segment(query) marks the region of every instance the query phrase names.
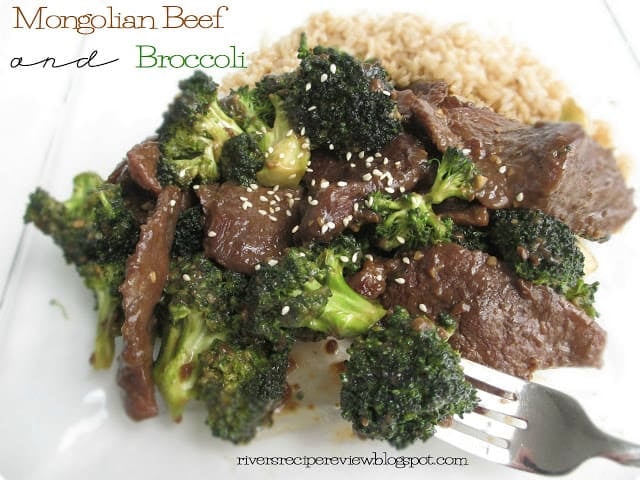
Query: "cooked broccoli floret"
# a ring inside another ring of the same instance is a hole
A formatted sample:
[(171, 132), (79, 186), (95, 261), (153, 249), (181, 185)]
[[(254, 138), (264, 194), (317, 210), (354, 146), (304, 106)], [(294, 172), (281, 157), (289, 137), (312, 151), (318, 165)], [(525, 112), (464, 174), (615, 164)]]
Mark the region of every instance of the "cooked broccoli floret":
[(491, 211), (488, 238), (497, 255), (511, 265), (519, 276), (534, 283), (546, 285), (563, 292), (575, 284), (584, 275), (584, 256), (577, 245), (575, 236), (568, 226), (554, 217), (536, 209), (512, 208)]
[(351, 288), (344, 277), (345, 270), (350, 264), (361, 260), (358, 243), (354, 238), (344, 235), (327, 246), (291, 247), (278, 261), (264, 264), (253, 276), (248, 289), (247, 301), (249, 310), (249, 320), (255, 333), (279, 346), (286, 346), (293, 339), (310, 331), (338, 337), (348, 337), (362, 333), (384, 316), (385, 310), (381, 305), (361, 295)]
[(118, 289), (125, 279), (125, 262), (100, 263), (90, 262), (78, 266), (77, 269), (84, 281), (86, 286), (94, 293), (98, 318), (94, 343), (94, 350), (90, 360), (95, 369), (107, 369), (111, 367), (115, 354), (115, 338), (119, 336), (123, 318), (121, 294)]
[(25, 222), (31, 222), (44, 233), (50, 236), (62, 250), (66, 261), (74, 265), (87, 286), (94, 293), (98, 318), (95, 346), (92, 361), (95, 368), (110, 368), (114, 355), (114, 340), (118, 333), (121, 319), (121, 296), (118, 289), (123, 280), (126, 259), (135, 247), (139, 232), (139, 224), (132, 214), (126, 207), (122, 194), (121, 186), (104, 182), (98, 174), (86, 172), (74, 177), (72, 194), (68, 200), (60, 202), (40, 187), (32, 194), (24, 216)]
[(395, 198), (386, 193), (376, 192), (368, 197), (367, 206), (381, 218), (374, 231), (380, 248), (390, 250), (400, 247), (413, 248), (452, 240), (454, 225), (450, 218), (442, 218), (434, 212), (433, 206), (449, 198), (458, 198), (470, 201), (474, 196), (474, 180), (478, 174), (476, 166), (460, 149), (448, 148), (438, 163), (435, 180), (430, 190), (426, 193), (410, 192)]
[(590, 317), (595, 318), (599, 316), (599, 314), (595, 307), (595, 295), (599, 286), (599, 282), (587, 283), (582, 279), (579, 279), (576, 284), (568, 288), (564, 293), (565, 297), (575, 305), (585, 311)]
[[(267, 94), (258, 86), (252, 89), (243, 88), (231, 94), (225, 105), (246, 131), (237, 138), (233, 138), (224, 145), (220, 161), (222, 177), (227, 180), (234, 180), (244, 185), (259, 184), (266, 186), (296, 186), (306, 172), (310, 158), (310, 153), (308, 139), (294, 131), (285, 112), (282, 99), (276, 94)], [(273, 123), (268, 123), (267, 119), (271, 117), (273, 111)]]
[(377, 152), (402, 130), (396, 102), (392, 94), (393, 90), (386, 72), (378, 63), (363, 61), (339, 49), (318, 46), (309, 49), (303, 33), (298, 53), (300, 61), (297, 69), (284, 75), (267, 77), (262, 89), (267, 92), (276, 93), (285, 101), (285, 108), (296, 131), (302, 131), (311, 140), (311, 149), (328, 149), (333, 151), (342, 159), (348, 153)]
[(158, 178), (163, 185), (173, 184), (186, 188), (195, 181), (202, 183), (212, 183), (219, 178), (218, 160), (224, 143), (230, 138), (241, 133), (243, 129), (222, 109), (218, 99), (218, 85), (206, 74), (196, 71), (193, 75), (179, 83), (180, 91), (165, 113), (163, 122), (157, 131), (161, 156), (157, 171)]
[(222, 179), (226, 181), (234, 181), (242, 185), (247, 186), (258, 183), (256, 176), (257, 172), (263, 168), (265, 163), (265, 157), (254, 135), (243, 133), (234, 137), (225, 143), (222, 150), (220, 160), (220, 170)]
[(203, 250), (203, 244), (205, 221), (205, 217), (204, 212), (201, 206), (193, 206), (182, 212), (179, 217), (176, 226), (172, 248), (172, 256), (179, 257), (192, 255)]
[(578, 245), (576, 237), (569, 227), (560, 220), (538, 209), (512, 208), (492, 211), (488, 231), (489, 244), (497, 256), (512, 266), (517, 275), (536, 284), (548, 286), (562, 294), (592, 317), (598, 316), (594, 305), (594, 297), (599, 283), (588, 284), (584, 282), (584, 256)]
[(165, 297), (158, 309), (161, 334), (161, 348), (153, 369), (154, 379), (173, 417), (180, 420), (186, 402), (194, 397), (194, 386), (201, 373), (199, 355), (211, 349), (214, 340), (233, 341), (238, 333), (237, 317), (239, 313), (246, 280), (243, 275), (220, 268), (201, 253), (185, 257), (173, 257), (169, 277), (164, 289)]
[(349, 356), (342, 378), (342, 386), (340, 404), (343, 417), (352, 423), (355, 432), (367, 438), (387, 441), (396, 448), (403, 448), (418, 440), (426, 440), (435, 433), (435, 426), (455, 414), (463, 414), (473, 410), (477, 402), (474, 388), (467, 382), (459, 362), (459, 354), (452, 349), (441, 329), (432, 327), (432, 322), (424, 321), (419, 317), (414, 318), (404, 309), (396, 308), (393, 312), (363, 335), (356, 338), (348, 350)]
[(286, 390), (286, 375), (288, 364), (288, 351), (274, 351), (265, 344), (253, 341), (250, 345), (231, 344), (216, 340), (210, 349), (203, 353), (198, 359), (202, 369), (195, 386), (197, 398), (205, 403), (207, 411), (206, 422), (214, 436), (236, 443), (246, 443), (254, 437), (260, 427), (271, 425), (273, 410), (282, 403)]

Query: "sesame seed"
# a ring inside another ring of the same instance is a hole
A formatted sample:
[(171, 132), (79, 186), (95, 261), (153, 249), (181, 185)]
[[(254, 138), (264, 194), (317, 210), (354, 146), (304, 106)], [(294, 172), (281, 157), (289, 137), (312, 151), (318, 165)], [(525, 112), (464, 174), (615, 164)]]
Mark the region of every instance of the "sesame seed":
[(258, 212), (261, 215), (265, 216), (269, 213), (267, 211), (263, 209), (259, 209)]
[(342, 222), (344, 227), (348, 227), (348, 226), (350, 222), (350, 221), (349, 217), (344, 217), (346, 218), (343, 218)]
[(284, 136), (289, 137), (292, 135), (293, 135), (294, 131), (293, 133), (293, 129), (289, 129), (286, 134), (286, 135)]
[(299, 229), (299, 225), (295, 225), (291, 230), (291, 233), (295, 234)]
[(268, 217), (271, 221), (275, 222), (279, 222), (278, 221), (277, 217), (273, 216), (274, 215), (269, 215)]
[(320, 78), (321, 83), (322, 82), (324, 82), (328, 79), (328, 75), (325, 73), (323, 73)]
[(346, 155), (346, 160), (349, 161), (351, 160), (352, 156), (352, 152), (347, 152)]
[(242, 205), (242, 209), (245, 210), (246, 210), (253, 207), (253, 204), (251, 202), (247, 201), (245, 201)]
[(192, 186), (193, 190), (198, 190), (200, 189), (200, 185), (196, 185), (198, 184)]
[(282, 307), (281, 311), (281, 315), (284, 316), (288, 314), (290, 310), (290, 307), (287, 305), (286, 305)]
[(392, 187), (387, 187), (384, 189), (387, 193), (391, 194), (395, 193), (395, 189)]
[(182, 279), (187, 282), (191, 281), (191, 277), (187, 274), (186, 273), (182, 275)]
[(390, 96), (391, 94), (391, 92), (387, 90), (382, 90), (382, 93), (387, 96)]
[(317, 107), (317, 106), (313, 105), (314, 106), (310, 106), (307, 110), (309, 111), (313, 111), (318, 108)]
[(334, 74), (336, 73), (336, 65), (332, 63), (329, 68), (330, 68), (330, 72)]
[(151, 283), (155, 283), (157, 278), (156, 272), (155, 271), (151, 271), (148, 275), (148, 277), (151, 282)]
[(329, 144), (329, 150), (334, 150), (335, 146), (334, 148), (334, 144), (330, 143), (332, 144)]
[(423, 312), (424, 313), (428, 312), (427, 311), (427, 308), (425, 304), (422, 303), (418, 305), (419, 310)]
[(302, 127), (300, 131), (300, 135), (303, 136), (304, 136), (306, 131), (305, 127)]
[(276, 259), (272, 259), (268, 260), (267, 264), (272, 267), (276, 266), (278, 264), (278, 260)]
[(340, 256), (339, 258), (342, 263), (347, 263), (349, 262), (349, 258), (346, 256)]
[(348, 184), (346, 181), (338, 181), (337, 184), (337, 186), (341, 187), (345, 187), (349, 185)]
[(408, 264), (410, 264), (410, 259), (406, 256), (402, 258), (403, 263)]
[(323, 179), (320, 184), (320, 188), (324, 189), (329, 187), (330, 186), (330, 182), (327, 180), (325, 180)]
[(373, 261), (374, 259), (373, 255), (369, 254), (365, 254), (365, 259), (369, 261)]
[(362, 159), (365, 157), (365, 153), (364, 151), (360, 151), (358, 154), (358, 156), (361, 160)]
[(355, 252), (352, 256), (351, 261), (354, 263), (356, 263), (358, 259), (358, 252)]
[(259, 271), (261, 269), (261, 265), (260, 264), (256, 264), (254, 267), (255, 272), (256, 271)]
[(404, 278), (400, 277), (397, 277), (399, 278), (395, 278), (394, 281), (398, 284), (403, 285), (407, 282), (406, 281)]
[(305, 90), (308, 91), (312, 88), (311, 82), (307, 82), (305, 86)]
[(502, 174), (506, 173), (507, 169), (508, 168), (504, 165), (500, 166), (502, 167), (499, 167), (498, 171), (501, 175)]
[(396, 240), (397, 240), (399, 244), (404, 244), (406, 241), (404, 237), (400, 236), (396, 236)]
[(169, 203), (170, 207), (175, 207), (177, 202), (175, 201), (177, 200), (172, 199)]
[(519, 192), (516, 196), (516, 201), (521, 202), (523, 201), (524, 196), (523, 192)]
[(335, 223), (332, 221), (328, 221), (326, 225), (330, 230), (334, 230), (336, 227)]
[(361, 177), (363, 181), (369, 181), (373, 178), (371, 174), (372, 173), (367, 173), (363, 175)]
[(211, 230), (209, 231), (208, 231), (207, 235), (209, 238), (213, 238), (217, 236), (217, 233), (215, 231)]
[(263, 195), (260, 195), (259, 200), (263, 202), (267, 202), (269, 201), (267, 197)]
[(181, 169), (183, 170), (180, 170), (178, 174), (180, 178), (182, 178), (186, 176), (186, 169)]

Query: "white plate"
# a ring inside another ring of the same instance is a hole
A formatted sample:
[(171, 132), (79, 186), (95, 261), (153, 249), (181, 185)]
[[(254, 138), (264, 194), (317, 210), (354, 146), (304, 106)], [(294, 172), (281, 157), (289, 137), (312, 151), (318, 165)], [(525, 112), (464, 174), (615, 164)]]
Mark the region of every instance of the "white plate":
[[(304, 408), (278, 416), (273, 430), (265, 431), (249, 446), (236, 447), (210, 437), (198, 408), (188, 411), (182, 424), (173, 424), (166, 415), (140, 423), (132, 423), (123, 412), (113, 372), (94, 372), (88, 362), (93, 336), (93, 299), (50, 241), (32, 228), (27, 229), (15, 258), (12, 241), (21, 232), (12, 222), (9, 231), (13, 232), (2, 255), (6, 265), (13, 263), (0, 313), (0, 474), (5, 480), (36, 479), (191, 478), (266, 478), (348, 476), (461, 479), (465, 478), (526, 479), (534, 476), (490, 464), (435, 440), (397, 452), (385, 444), (354, 440), (330, 403), (316, 402), (316, 409)], [(155, 130), (167, 103), (175, 92), (177, 80), (191, 73), (183, 70), (134, 69), (136, 43), (176, 49), (224, 48), (235, 44), (248, 53), (265, 40), (274, 40), (302, 22), (315, 8), (276, 0), (258, 4), (229, 0), (225, 30), (203, 32), (102, 31), (85, 37), (69, 31), (10, 31), (3, 58), (19, 54), (77, 57), (97, 49), (104, 58), (121, 58), (114, 66), (93, 69), (5, 71), (10, 91), (3, 92), (3, 105), (9, 105), (9, 154), (2, 160), (17, 159), (26, 182), (6, 182), (13, 207), (2, 207), (12, 221), (21, 216), (27, 193), (38, 183), (63, 199), (68, 193), (73, 173), (92, 168), (105, 175), (132, 145)], [(604, 4), (597, 2), (509, 2), (437, 1), (349, 2), (330, 1), (322, 8), (338, 13), (415, 11), (441, 22), (467, 21), (483, 32), (505, 34), (532, 49), (570, 85), (578, 99), (594, 116), (611, 120), (619, 146), (638, 161), (637, 126), (639, 70)], [(537, 378), (579, 397), (597, 424), (618, 435), (640, 442), (640, 415), (637, 410), (637, 367), (640, 363), (639, 322), (635, 311), (636, 273), (640, 271), (640, 224), (637, 215), (619, 236), (594, 248), (600, 266), (593, 278), (602, 282), (598, 297), (601, 324), (610, 332), (603, 370), (578, 369), (543, 372)], [(378, 456), (468, 457), (467, 467), (429, 466), (399, 469), (392, 466), (335, 465), (313, 466), (240, 466), (238, 457), (339, 457), (346, 461), (374, 454)], [(640, 472), (598, 458), (585, 464), (566, 478), (591, 479), (603, 474), (616, 479), (637, 479)], [(103, 2), (84, 2), (81, 10), (49, 1), (50, 9), (69, 14), (104, 9)], [(158, 12), (159, 3), (138, 2), (135, 13)], [(44, 114), (35, 124), (39, 131), (24, 128), (36, 108)], [(182, 1), (183, 8), (207, 13), (202, 2)], [(638, 177), (633, 171), (630, 183), (638, 187)]]

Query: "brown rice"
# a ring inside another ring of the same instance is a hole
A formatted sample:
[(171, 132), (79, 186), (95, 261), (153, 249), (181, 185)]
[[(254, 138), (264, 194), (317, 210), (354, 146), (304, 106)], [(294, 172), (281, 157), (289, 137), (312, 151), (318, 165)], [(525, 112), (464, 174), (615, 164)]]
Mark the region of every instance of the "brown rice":
[(399, 13), (381, 17), (362, 16), (340, 17), (327, 12), (313, 15), (302, 25), (284, 37), (248, 57), (249, 65), (247, 69), (229, 76), (223, 80), (223, 88), (228, 89), (259, 80), (263, 75), (295, 69), (298, 63), (296, 53), (301, 32), (306, 32), (309, 45), (335, 46), (361, 58), (377, 58), (387, 70), (396, 86), (400, 87), (420, 79), (441, 79), (449, 82), (452, 93), (489, 106), (498, 112), (528, 123), (540, 120), (557, 120), (567, 96), (566, 87), (525, 48), (517, 46), (507, 39), (485, 38), (462, 24), (440, 26), (416, 15)]

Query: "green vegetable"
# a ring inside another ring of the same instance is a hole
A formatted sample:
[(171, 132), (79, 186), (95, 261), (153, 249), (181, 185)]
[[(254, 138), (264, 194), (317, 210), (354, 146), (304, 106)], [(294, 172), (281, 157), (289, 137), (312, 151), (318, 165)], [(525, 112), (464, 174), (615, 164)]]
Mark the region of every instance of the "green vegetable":
[(265, 338), (277, 345), (286, 346), (294, 339), (304, 335), (310, 331), (338, 337), (349, 337), (363, 333), (385, 315), (385, 308), (359, 294), (351, 288), (344, 277), (345, 269), (349, 269), (353, 263), (361, 261), (362, 256), (359, 244), (354, 238), (347, 235), (340, 237), (328, 246), (292, 247), (275, 263), (264, 264), (251, 279), (247, 293), (250, 320), (253, 330), (258, 337)]
[(424, 194), (410, 192), (395, 198), (379, 190), (368, 197), (367, 207), (379, 215), (380, 219), (375, 231), (379, 247), (385, 250), (392, 250), (402, 246), (411, 249), (426, 245), (453, 241), (454, 225), (450, 218), (442, 218), (434, 211), (433, 206), (449, 198), (458, 198), (470, 201), (474, 196), (473, 181), (479, 173), (472, 161), (460, 149), (448, 148), (438, 163), (435, 180), (429, 191)]
[(310, 140), (312, 149), (327, 149), (333, 151), (343, 159), (348, 153), (377, 152), (402, 130), (396, 102), (392, 95), (393, 89), (386, 72), (378, 63), (363, 61), (339, 49), (317, 46), (311, 49), (307, 47), (306, 36), (302, 35), (298, 55), (300, 62), (296, 70), (283, 75), (267, 77), (261, 87), (263, 92), (276, 93), (284, 100), (289, 119), (296, 131), (303, 132)]
[(174, 419), (181, 418), (184, 407), (195, 395), (194, 386), (201, 373), (200, 355), (210, 350), (215, 340), (234, 341), (239, 334), (238, 319), (246, 279), (243, 275), (220, 268), (200, 252), (188, 257), (174, 257), (170, 266), (170, 274), (164, 289), (165, 297), (158, 309), (161, 335), (161, 348), (153, 369), (154, 380)]
[(218, 100), (218, 86), (209, 76), (197, 70), (193, 75), (179, 83), (179, 92), (165, 113), (163, 122), (157, 131), (161, 156), (157, 170), (158, 177), (162, 185), (174, 184), (186, 189), (195, 182), (207, 184), (217, 181), (220, 175), (218, 161), (224, 143), (234, 136), (243, 132), (239, 125), (224, 112)]
[(557, 218), (535, 209), (513, 208), (492, 211), (488, 234), (489, 243), (497, 256), (512, 266), (517, 275), (538, 285), (547, 285), (562, 294), (592, 317), (596, 317), (597, 313), (594, 306), (594, 298), (599, 284), (588, 284), (584, 282), (584, 256), (577, 243), (576, 237), (569, 227)]
[(220, 160), (222, 177), (227, 180), (234, 180), (244, 185), (259, 184), (265, 186), (278, 186), (290, 187), (298, 185), (308, 166), (310, 155), (308, 139), (294, 131), (285, 111), (283, 101), (278, 95), (265, 93), (259, 84), (254, 89), (242, 88), (230, 95), (225, 101), (225, 106), (244, 129), (244, 133), (237, 138), (233, 138), (223, 146), (222, 155)]
[(453, 350), (447, 341), (448, 333), (419, 317), (414, 318), (404, 309), (396, 308), (392, 313), (364, 334), (354, 340), (348, 351), (350, 356), (342, 376), (342, 386), (340, 404), (343, 418), (351, 422), (356, 433), (367, 438), (386, 441), (397, 448), (404, 448), (418, 440), (428, 440), (435, 432), (435, 426), (456, 414), (462, 414), (472, 411), (477, 403), (475, 390), (466, 380), (459, 362), (459, 354)]
[(216, 340), (210, 349), (203, 353), (199, 358), (201, 373), (195, 385), (196, 395), (199, 400), (203, 401), (207, 410), (206, 422), (214, 436), (236, 443), (246, 443), (255, 436), (259, 428), (272, 425), (273, 410), (282, 403), (286, 392), (286, 375), (288, 364), (288, 351), (273, 351), (267, 344), (254, 341), (249, 345), (238, 345)]
[(122, 320), (121, 297), (118, 289), (124, 278), (126, 259), (135, 247), (139, 232), (139, 224), (127, 207), (120, 185), (107, 183), (98, 175), (92, 172), (85, 172), (74, 176), (72, 195), (65, 201), (58, 201), (43, 189), (38, 188), (31, 194), (24, 217), (25, 223), (32, 223), (45, 234), (50, 236), (61, 249), (67, 262), (73, 264), (87, 286), (94, 294), (98, 318), (94, 351), (91, 360), (95, 368), (102, 369), (110, 367), (114, 358), (115, 338), (119, 333), (119, 326)]

